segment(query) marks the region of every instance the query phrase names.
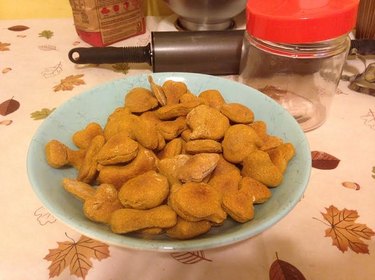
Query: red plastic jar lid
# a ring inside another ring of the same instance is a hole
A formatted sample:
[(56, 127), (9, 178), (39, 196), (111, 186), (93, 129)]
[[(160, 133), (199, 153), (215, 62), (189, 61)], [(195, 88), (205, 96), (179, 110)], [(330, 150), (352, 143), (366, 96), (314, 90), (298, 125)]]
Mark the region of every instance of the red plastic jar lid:
[(279, 43), (312, 43), (332, 39), (348, 33), (355, 27), (359, 0), (248, 0), (246, 13), (247, 17), (246, 29), (249, 34), (263, 40)]

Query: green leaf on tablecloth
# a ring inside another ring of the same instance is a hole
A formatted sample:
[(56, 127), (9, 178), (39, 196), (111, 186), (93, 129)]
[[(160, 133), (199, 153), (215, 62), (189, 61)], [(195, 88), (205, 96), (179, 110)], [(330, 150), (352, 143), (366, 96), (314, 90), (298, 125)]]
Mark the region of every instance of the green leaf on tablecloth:
[(0, 42), (0, 51), (7, 51), (11, 50), (8, 48), (11, 44), (10, 43), (6, 43)]
[(289, 263), (285, 261), (279, 259), (277, 252), (276, 254), (276, 258), (277, 258), (272, 264), (269, 271), (269, 279), (272, 280), (284, 280), (288, 279), (299, 280), (303, 280), (307, 279), (304, 276), (296, 267)]
[(319, 151), (313, 151), (311, 152), (312, 162), (312, 167), (315, 168), (325, 170), (335, 169), (338, 165), (340, 161), (339, 159), (332, 155), (325, 152)]
[(48, 30), (45, 30), (39, 33), (39, 37), (43, 37), (47, 39), (49, 39), (53, 37), (54, 33), (52, 31)]
[(43, 258), (51, 263), (49, 267), (49, 277), (51, 278), (59, 276), (66, 268), (69, 268), (70, 274), (83, 279), (87, 276), (87, 274), (92, 267), (91, 259), (102, 260), (110, 257), (109, 246), (103, 243), (82, 235), (78, 241), (76, 242), (67, 235), (70, 240), (62, 242), (57, 242), (58, 247), (53, 249), (49, 249), (49, 253)]
[(129, 63), (115, 63), (117, 64), (113, 64), (112, 67), (115, 72), (119, 72), (122, 73), (127, 74), (130, 68), (128, 64)]
[(356, 210), (350, 210), (346, 209), (340, 210), (332, 205), (327, 208), (325, 213), (321, 212), (321, 213), (324, 218), (329, 224), (329, 228), (325, 230), (325, 236), (332, 238), (332, 245), (336, 246), (343, 253), (350, 249), (356, 253), (369, 254), (368, 245), (361, 239), (370, 240), (375, 234), (375, 232), (365, 224), (356, 223), (356, 221), (359, 217), (359, 216)]
[(205, 255), (204, 251), (193, 251), (191, 252), (180, 252), (172, 253), (170, 254), (172, 258), (179, 262), (183, 264), (194, 264), (202, 261), (206, 261), (211, 262), (212, 260), (206, 258)]
[(16, 100), (12, 98), (0, 103), (0, 115), (1, 115), (5, 116), (10, 114), (18, 110), (20, 106), (20, 103)]
[(55, 92), (63, 90), (62, 91), (72, 90), (74, 87), (75, 86), (85, 84), (85, 80), (81, 79), (84, 75), (85, 74), (80, 74), (78, 75), (72, 75), (68, 76), (60, 81), (60, 84), (54, 86), (54, 90)]
[(21, 32), (19, 31), (24, 31), (30, 28), (28, 26), (20, 25), (14, 25), (16, 26), (12, 26), (8, 28), (8, 30), (12, 31)]
[(30, 114), (31, 118), (35, 120), (41, 120), (47, 118), (55, 109), (56, 108), (51, 109), (45, 108), (42, 109), (38, 111), (35, 111)]

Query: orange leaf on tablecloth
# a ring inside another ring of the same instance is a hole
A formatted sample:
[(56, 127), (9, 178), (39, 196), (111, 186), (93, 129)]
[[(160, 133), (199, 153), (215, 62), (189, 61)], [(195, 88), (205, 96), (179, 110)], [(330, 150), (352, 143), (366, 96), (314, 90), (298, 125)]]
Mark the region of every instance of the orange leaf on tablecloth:
[(311, 152), (312, 162), (312, 167), (319, 169), (327, 170), (334, 169), (337, 167), (340, 161), (339, 159), (332, 155), (325, 152), (319, 151), (313, 151)]
[(9, 67), (4, 68), (1, 72), (3, 73), (1, 74), (5, 74), (11, 71), (13, 69)]
[(0, 42), (0, 51), (8, 51), (11, 49), (7, 48), (12, 44), (8, 43), (4, 43)]
[(344, 252), (350, 249), (356, 253), (369, 254), (368, 245), (361, 239), (370, 240), (371, 236), (375, 235), (375, 232), (364, 224), (360, 224), (355, 222), (359, 216), (356, 210), (347, 210), (349, 209), (338, 210), (335, 206), (331, 205), (330, 207), (326, 208), (326, 213), (321, 213), (325, 220), (330, 224), (330, 228), (325, 230), (325, 237), (332, 237), (332, 245), (336, 246), (340, 251)]
[(346, 188), (357, 190), (360, 190), (360, 186), (359, 184), (355, 182), (345, 181), (346, 182), (342, 182), (342, 186)]
[(207, 261), (211, 262), (212, 260), (206, 258), (205, 255), (204, 251), (192, 251), (190, 252), (180, 252), (172, 253), (170, 254), (172, 258), (173, 258), (179, 262), (185, 264), (193, 264), (197, 263), (201, 261)]
[(78, 75), (72, 75), (68, 76), (60, 81), (60, 83), (54, 87), (54, 91), (56, 92), (62, 90), (62, 91), (71, 90), (76, 86), (80, 85), (85, 84), (85, 80), (81, 79), (84, 75), (85, 74), (80, 74)]
[(0, 120), (0, 125), (2, 125), (6, 126), (11, 125), (13, 121), (11, 120), (2, 120), (1, 122)]
[(277, 259), (273, 262), (270, 268), (269, 273), (269, 279), (272, 280), (281, 280), (290, 279), (299, 280), (303, 280), (307, 279), (304, 276), (296, 267), (289, 263), (285, 261), (279, 259), (277, 253), (276, 255)]
[(73, 240), (70, 241), (58, 242), (58, 247), (53, 249), (49, 249), (49, 253), (43, 258), (53, 263), (48, 267), (49, 271), (49, 277), (52, 278), (60, 275), (64, 269), (68, 267), (70, 271), (70, 275), (74, 275), (84, 280), (88, 272), (92, 267), (91, 259), (101, 260), (110, 257), (109, 246), (105, 244), (87, 237), (85, 236), (81, 236), (77, 243)]
[(19, 109), (20, 105), (20, 103), (16, 100), (12, 98), (0, 103), (0, 115), (5, 116), (10, 114), (14, 112)]

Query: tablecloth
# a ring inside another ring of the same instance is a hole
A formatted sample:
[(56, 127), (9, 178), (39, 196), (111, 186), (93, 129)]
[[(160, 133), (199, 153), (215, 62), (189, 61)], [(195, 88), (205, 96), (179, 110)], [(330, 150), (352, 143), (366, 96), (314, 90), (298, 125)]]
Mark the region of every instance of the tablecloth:
[[(235, 279), (239, 280), (260, 279), (375, 279), (375, 97), (349, 90), (347, 82), (341, 81), (327, 120), (324, 125), (313, 131), (306, 133), (313, 157), (311, 178), (303, 198), (287, 216), (271, 228), (254, 237), (236, 244), (209, 250), (186, 252), (148, 252), (116, 247), (86, 237), (68, 227), (59, 221), (43, 206), (34, 193), (27, 177), (26, 160), (29, 143), (37, 128), (54, 109), (70, 98), (103, 83), (139, 73), (151, 73), (151, 69), (146, 66), (131, 66), (124, 64), (97, 66), (89, 65), (77, 66), (69, 61), (67, 54), (70, 49), (77, 46), (89, 46), (76, 35), (73, 19), (0, 20), (0, 212), (2, 216), (0, 230), (0, 279), (113, 279), (171, 279)], [(157, 29), (160, 18), (147, 17), (147, 33), (115, 44), (119, 46), (144, 45), (150, 40), (150, 32)], [(353, 60), (349, 63), (360, 72), (362, 62)], [(52, 255), (68, 251), (58, 263)]]

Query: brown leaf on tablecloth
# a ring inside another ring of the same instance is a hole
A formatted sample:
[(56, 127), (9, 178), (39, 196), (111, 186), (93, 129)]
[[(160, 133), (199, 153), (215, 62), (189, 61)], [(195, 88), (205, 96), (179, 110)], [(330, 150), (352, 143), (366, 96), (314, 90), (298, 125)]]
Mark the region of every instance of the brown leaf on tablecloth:
[(84, 75), (85, 74), (80, 74), (78, 75), (72, 75), (68, 76), (60, 81), (60, 84), (59, 84), (54, 87), (54, 91), (56, 92), (61, 90), (64, 91), (71, 90), (76, 86), (80, 85), (85, 84), (85, 80), (81, 79)]
[(272, 280), (284, 280), (288, 279), (299, 280), (303, 280), (307, 279), (304, 276), (296, 267), (289, 263), (285, 261), (279, 259), (277, 252), (276, 254), (276, 258), (277, 258), (272, 264), (269, 271), (269, 279)]
[(339, 159), (325, 152), (319, 151), (313, 151), (311, 152), (312, 162), (312, 167), (319, 169), (327, 170), (334, 169), (337, 167), (340, 161)]
[(109, 246), (105, 244), (82, 235), (77, 242), (76, 242), (67, 235), (67, 237), (72, 241), (57, 242), (58, 247), (53, 249), (49, 249), (49, 253), (43, 258), (46, 260), (52, 262), (48, 268), (49, 270), (49, 277), (52, 278), (58, 276), (68, 267), (71, 275), (74, 275), (80, 278), (85, 279), (89, 270), (92, 268), (92, 263), (91, 259), (101, 260), (110, 257)]
[(0, 115), (1, 115), (5, 116), (10, 114), (14, 112), (19, 109), (20, 105), (20, 103), (16, 100), (12, 98), (0, 103)]
[(19, 31), (24, 31), (30, 28), (28, 26), (20, 25), (14, 25), (16, 26), (12, 26), (8, 28), (8, 30), (12, 31), (21, 32)]
[(186, 264), (194, 264), (202, 261), (206, 261), (211, 262), (212, 260), (206, 258), (205, 255), (204, 251), (193, 251), (191, 252), (180, 252), (172, 253), (170, 254), (172, 258), (181, 263)]
[(335, 206), (331, 205), (330, 207), (326, 208), (326, 213), (321, 212), (321, 213), (325, 220), (329, 223), (330, 227), (325, 230), (325, 237), (332, 237), (332, 245), (336, 246), (343, 253), (349, 249), (350, 249), (356, 253), (369, 254), (368, 245), (361, 239), (370, 240), (371, 236), (375, 235), (375, 232), (364, 224), (360, 224), (355, 222), (359, 216), (356, 210), (347, 210), (349, 209), (338, 210)]
[(360, 185), (358, 183), (346, 181), (344, 182), (342, 182), (342, 186), (346, 188), (357, 190), (360, 190)]
[(43, 207), (40, 207), (34, 211), (34, 216), (38, 217), (37, 218), (38, 223), (43, 226), (49, 223), (53, 223), (56, 222), (56, 218), (51, 214), (42, 206)]
[(375, 179), (375, 166), (373, 166), (372, 169), (372, 178)]
[(35, 120), (41, 120), (47, 118), (55, 109), (56, 108), (51, 109), (45, 108), (42, 109), (38, 111), (35, 111), (30, 114), (31, 118)]
[(4, 43), (0, 42), (0, 51), (8, 51), (11, 49), (7, 48), (12, 44), (8, 43)]

